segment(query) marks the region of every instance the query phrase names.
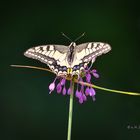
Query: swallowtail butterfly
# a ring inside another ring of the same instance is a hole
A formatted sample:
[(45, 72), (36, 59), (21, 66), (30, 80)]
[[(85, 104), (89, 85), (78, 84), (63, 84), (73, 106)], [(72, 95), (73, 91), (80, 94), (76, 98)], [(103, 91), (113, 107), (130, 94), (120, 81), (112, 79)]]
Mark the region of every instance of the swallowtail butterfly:
[(105, 54), (111, 50), (111, 48), (109, 44), (98, 42), (93, 42), (85, 43), (78, 45), (77, 46), (75, 42), (72, 42), (69, 46), (59, 45), (47, 45), (37, 46), (29, 49), (23, 54), (27, 57), (31, 58), (36, 59), (48, 65), (53, 72), (57, 74), (56, 75), (60, 76), (61, 75), (65, 76), (70, 75), (79, 75), (82, 70), (86, 68), (86, 67), (89, 62), (93, 63), (97, 57), (103, 54)]

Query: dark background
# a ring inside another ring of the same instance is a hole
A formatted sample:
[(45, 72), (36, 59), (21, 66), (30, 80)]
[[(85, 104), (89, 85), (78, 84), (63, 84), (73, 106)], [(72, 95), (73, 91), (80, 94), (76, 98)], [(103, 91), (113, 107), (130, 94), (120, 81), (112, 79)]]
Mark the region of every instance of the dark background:
[[(135, 0), (131, 1), (120, 0), (116, 1), (110, 0), (103, 1), (99, 0), (87, 1), (78, 1), (5, 1), (1, 1), (0, 6), (0, 75), (1, 82), (0, 103), (1, 111), (0, 128), (0, 139), (3, 140), (51, 140), (60, 139), (65, 140), (67, 136), (67, 128), (68, 112), (69, 96), (57, 95), (54, 91), (50, 96), (48, 93), (48, 87), (55, 77), (55, 75), (42, 71), (27, 69), (14, 68), (10, 67), (10, 64), (20, 64), (46, 67), (46, 65), (34, 60), (24, 57), (23, 52), (27, 49), (34, 46), (46, 44), (60, 44), (69, 45), (70, 42), (60, 34), (61, 30), (71, 38), (74, 39), (79, 36), (82, 32), (86, 32), (86, 35), (81, 39), (77, 41), (77, 44), (90, 41), (100, 41), (109, 43), (112, 47), (112, 51), (106, 55), (99, 57), (94, 64), (94, 68), (96, 68), (100, 74), (100, 79), (91, 82), (97, 84), (97, 85), (113, 89), (128, 91), (140, 92), (140, 18), (140, 2)], [(83, 140), (87, 139), (100, 140), (104, 139), (113, 140), (127, 139), (128, 140), (135, 140), (140, 139), (140, 97), (106, 92), (100, 90), (96, 90), (97, 94), (95, 103), (90, 99), (82, 105), (79, 104), (75, 97), (74, 102), (74, 108), (72, 134), (72, 140)], [(135, 125), (137, 128), (133, 128)]]

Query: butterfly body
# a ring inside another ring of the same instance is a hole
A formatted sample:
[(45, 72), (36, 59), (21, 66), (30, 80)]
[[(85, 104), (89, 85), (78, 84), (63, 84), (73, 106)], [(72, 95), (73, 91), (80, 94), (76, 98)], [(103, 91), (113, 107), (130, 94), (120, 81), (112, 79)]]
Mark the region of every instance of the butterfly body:
[(30, 58), (36, 59), (48, 65), (53, 72), (57, 74), (55, 75), (61, 76), (61, 75), (65, 76), (70, 75), (78, 75), (80, 74), (82, 70), (86, 68), (89, 62), (93, 63), (95, 61), (96, 57), (102, 54), (104, 54), (110, 51), (111, 49), (110, 45), (105, 43), (97, 42), (93, 42), (85, 43), (78, 45), (77, 46), (75, 42), (72, 42), (69, 46), (59, 45), (44, 45), (31, 48), (27, 50), (24, 54), (26, 56)]
[(69, 64), (70, 65), (71, 65), (74, 59), (75, 53), (75, 47), (76, 45), (73, 41), (69, 46), (69, 52), (68, 50), (67, 60)]

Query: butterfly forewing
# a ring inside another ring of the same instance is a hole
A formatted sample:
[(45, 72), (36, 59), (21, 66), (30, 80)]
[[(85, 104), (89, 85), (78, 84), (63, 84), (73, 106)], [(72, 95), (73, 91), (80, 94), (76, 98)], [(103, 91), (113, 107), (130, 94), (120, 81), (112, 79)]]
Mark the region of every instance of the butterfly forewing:
[(44, 46), (39, 46), (28, 49), (28, 50), (23, 54), (27, 57), (31, 58), (36, 59), (48, 65), (56, 74), (60, 71), (65, 72), (67, 71), (66, 66), (66, 55), (68, 51), (68, 47), (63, 45), (42, 45)]
[(91, 42), (87, 43), (84, 43), (77, 46), (76, 47), (76, 53), (77, 51), (76, 56), (77, 59), (82, 61), (83, 62), (90, 62), (92, 60), (93, 63), (98, 55), (99, 56), (108, 52), (112, 49), (111, 48), (109, 44), (100, 42)]

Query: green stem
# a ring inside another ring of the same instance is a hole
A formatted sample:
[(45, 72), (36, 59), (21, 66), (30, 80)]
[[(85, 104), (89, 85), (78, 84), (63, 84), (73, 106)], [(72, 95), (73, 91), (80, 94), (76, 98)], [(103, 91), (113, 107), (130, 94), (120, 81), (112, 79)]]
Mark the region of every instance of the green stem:
[(140, 93), (132, 92), (130, 92), (118, 90), (106, 88), (95, 85), (84, 82), (78, 82), (82, 85), (83, 85), (91, 87), (102, 90), (110, 92), (124, 94), (129, 95), (140, 96)]
[(74, 83), (72, 80), (72, 84), (70, 86), (71, 91), (69, 105), (69, 112), (68, 123), (68, 127), (67, 140), (71, 140), (71, 135), (72, 125), (72, 121), (73, 107), (73, 98), (74, 94), (73, 96), (74, 90)]
[(132, 95), (138, 95), (139, 97), (140, 93), (130, 92), (117, 90), (111, 89), (106, 88), (97, 86), (95, 85), (93, 85), (93, 87), (98, 89), (111, 92), (123, 94)]

